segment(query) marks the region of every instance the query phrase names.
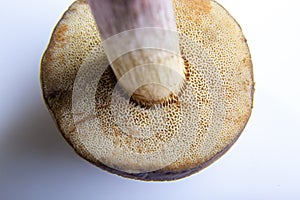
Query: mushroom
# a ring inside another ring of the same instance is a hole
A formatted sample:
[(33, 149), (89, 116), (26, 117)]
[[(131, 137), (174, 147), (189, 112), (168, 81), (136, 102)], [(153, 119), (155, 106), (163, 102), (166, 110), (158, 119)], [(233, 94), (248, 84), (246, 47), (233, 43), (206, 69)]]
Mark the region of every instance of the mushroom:
[[(97, 26), (90, 8), (85, 0), (77, 0), (71, 5), (57, 25), (41, 61), (41, 82), (44, 100), (57, 125), (63, 136), (80, 156), (103, 169), (121, 176), (135, 179), (151, 181), (166, 181), (179, 179), (195, 173), (206, 167), (225, 153), (236, 141), (245, 127), (250, 116), (253, 105), (254, 84), (251, 57), (245, 38), (239, 25), (227, 11), (215, 1), (207, 0), (173, 0), (180, 51), (180, 60), (175, 56), (178, 66), (164, 62), (163, 73), (170, 74), (176, 78), (178, 85), (173, 86), (167, 85), (161, 95), (154, 96), (151, 92), (143, 96), (136, 92), (141, 84), (130, 86), (128, 74), (138, 76), (139, 71), (128, 70), (118, 77), (113, 67), (123, 65), (129, 57), (110, 59), (105, 53), (105, 38), (100, 38)], [(147, 73), (141, 77), (133, 77), (143, 82), (143, 78), (147, 79)], [(151, 53), (154, 49), (143, 49), (144, 53)], [(149, 64), (153, 65), (158, 62), (149, 60)], [(140, 54), (141, 50), (136, 49), (134, 53)], [(146, 70), (144, 63), (139, 69)], [(180, 63), (183, 58), (183, 71)], [(166, 51), (165, 55), (169, 56), (170, 52)], [(161, 82), (163, 86), (169, 82)]]

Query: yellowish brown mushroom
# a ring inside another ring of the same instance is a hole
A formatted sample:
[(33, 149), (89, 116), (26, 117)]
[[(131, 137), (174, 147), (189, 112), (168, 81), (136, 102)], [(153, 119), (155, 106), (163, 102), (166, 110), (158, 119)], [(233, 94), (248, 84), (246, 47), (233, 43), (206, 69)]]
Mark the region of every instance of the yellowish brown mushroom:
[(109, 64), (90, 8), (84, 0), (79, 0), (72, 4), (59, 22), (54, 31), (48, 47), (42, 59), (41, 68), (41, 84), (45, 101), (62, 134), (78, 154), (92, 163), (110, 172), (126, 177), (143, 180), (152, 180), (156, 181), (180, 179), (199, 171), (210, 164), (226, 152), (238, 138), (243, 130), (251, 114), (254, 88), (251, 58), (247, 44), (240, 27), (224, 8), (214, 1), (204, 0), (173, 0), (176, 17), (176, 21), (180, 40), (180, 47), (185, 69), (185, 84), (179, 93), (175, 96), (152, 106), (140, 104), (136, 101), (132, 100), (123, 89), (118, 87), (117, 80)]

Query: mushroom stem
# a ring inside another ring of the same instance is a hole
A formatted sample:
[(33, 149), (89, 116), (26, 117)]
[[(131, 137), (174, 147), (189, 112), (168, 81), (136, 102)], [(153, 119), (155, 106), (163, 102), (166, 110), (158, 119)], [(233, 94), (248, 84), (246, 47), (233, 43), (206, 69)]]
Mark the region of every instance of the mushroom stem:
[(185, 80), (185, 70), (183, 61), (180, 54), (179, 43), (172, 0), (125, 0), (88, 0), (91, 9), (99, 29), (105, 52), (109, 60), (114, 73), (119, 83), (127, 93), (139, 102), (148, 103), (161, 103), (170, 97), (178, 94)]

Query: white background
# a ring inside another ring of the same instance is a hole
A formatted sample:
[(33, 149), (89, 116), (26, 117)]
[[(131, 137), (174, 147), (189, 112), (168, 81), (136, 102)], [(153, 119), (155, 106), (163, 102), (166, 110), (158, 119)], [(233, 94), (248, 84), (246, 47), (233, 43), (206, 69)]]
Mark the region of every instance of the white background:
[(0, 24), (0, 122), (0, 200), (76, 199), (190, 199), (212, 200), (217, 199), (249, 199), (253, 200), (264, 199), (300, 199), (300, 132), (298, 126), (300, 122), (300, 79), (299, 75), (300, 47), (300, 23), (299, 0), (218, 0), (222, 5), (235, 17), (242, 27), (249, 44), (253, 59), (256, 87), (254, 108), (252, 116), (240, 139), (226, 155), (200, 173), (179, 181), (166, 183), (149, 183), (125, 179), (102, 171), (78, 157), (60, 135), (53, 122), (42, 100), (39, 82), (39, 65), (42, 54), (45, 49), (54, 25), (73, 0), (44, 0), (1, 1)]

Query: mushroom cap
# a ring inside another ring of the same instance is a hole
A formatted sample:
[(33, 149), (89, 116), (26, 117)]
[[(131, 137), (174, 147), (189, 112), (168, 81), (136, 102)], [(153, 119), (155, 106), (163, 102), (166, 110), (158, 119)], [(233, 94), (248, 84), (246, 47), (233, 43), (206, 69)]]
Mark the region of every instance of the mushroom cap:
[(58, 23), (53, 33), (49, 44), (43, 56), (41, 64), (41, 81), (43, 96), (47, 106), (63, 136), (80, 156), (103, 169), (122, 176), (135, 179), (159, 181), (179, 179), (190, 175), (206, 167), (226, 152), (237, 140), (244, 128), (250, 116), (253, 104), (254, 84), (251, 57), (247, 44), (240, 27), (227, 11), (215, 1), (205, 0), (173, 0), (180, 42), (181, 53), (185, 63), (187, 82), (178, 96), (160, 104), (149, 107), (142, 106), (133, 101), (120, 88), (107, 60), (95, 22), (88, 5), (85, 0), (77, 0), (69, 8)]

